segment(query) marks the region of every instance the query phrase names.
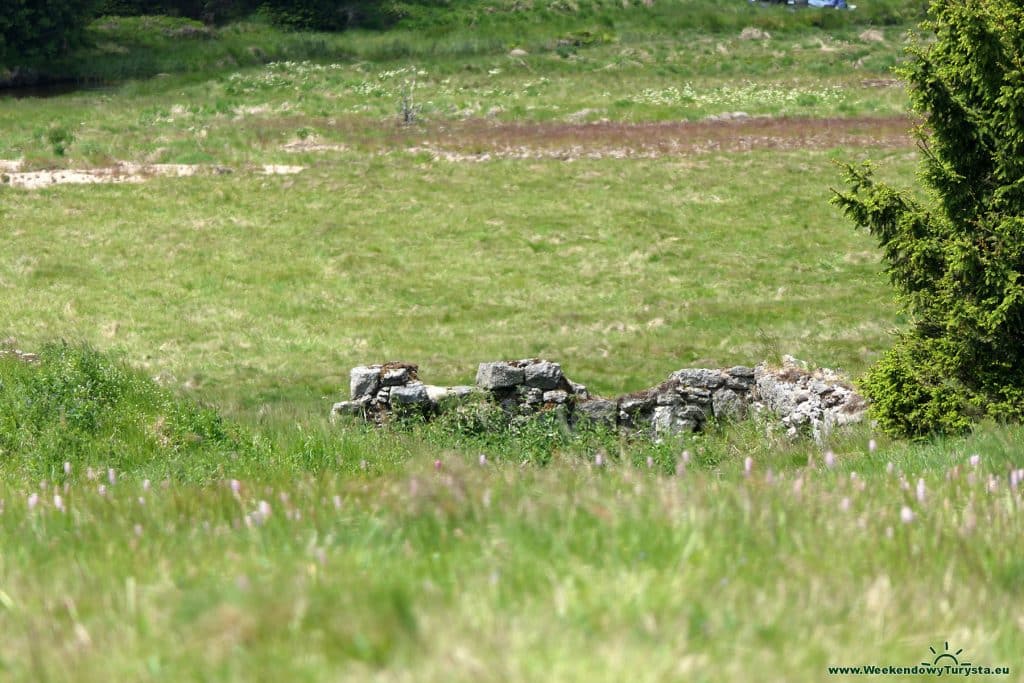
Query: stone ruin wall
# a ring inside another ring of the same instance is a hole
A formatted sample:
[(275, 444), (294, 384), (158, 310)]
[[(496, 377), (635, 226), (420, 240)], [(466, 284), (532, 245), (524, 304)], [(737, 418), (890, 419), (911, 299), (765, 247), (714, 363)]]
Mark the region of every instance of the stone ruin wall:
[(474, 386), (436, 386), (420, 381), (416, 364), (394, 362), (353, 368), (350, 373), (350, 399), (333, 404), (332, 418), (349, 415), (379, 424), (385, 424), (395, 411), (414, 411), (428, 417), (475, 400), (488, 400), (499, 406), (511, 420), (551, 412), (571, 427), (588, 422), (619, 430), (647, 433), (655, 438), (702, 431), (711, 420), (737, 421), (758, 413), (776, 421), (792, 438), (805, 432), (820, 440), (835, 428), (863, 420), (867, 404), (842, 375), (829, 369), (809, 370), (806, 365), (786, 355), (781, 369), (763, 363), (754, 367), (738, 366), (721, 369), (683, 369), (673, 372), (662, 384), (611, 399), (592, 395), (585, 386), (566, 378), (559, 363), (538, 359), (480, 363)]

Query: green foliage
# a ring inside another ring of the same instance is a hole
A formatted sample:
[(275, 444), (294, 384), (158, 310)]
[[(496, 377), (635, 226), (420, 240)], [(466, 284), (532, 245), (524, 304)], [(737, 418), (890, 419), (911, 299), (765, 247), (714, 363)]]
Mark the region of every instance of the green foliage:
[(864, 385), (881, 425), (892, 432), (909, 435), (962, 430), (980, 414), (1011, 421), (1024, 417), (1024, 185), (1024, 7), (1014, 0), (982, 0), (970, 2), (934, 1), (926, 27), (935, 33), (936, 41), (915, 45), (903, 74), (910, 84), (912, 105), (928, 122), (918, 132), (924, 157), (920, 177), (927, 191), (924, 199), (875, 181), (870, 167), (848, 167), (849, 193), (838, 193), (834, 200), (852, 219), (879, 239), (889, 275), (913, 321), (912, 328), (868, 375)]
[(50, 343), (41, 351), (39, 364), (27, 364), (14, 358), (0, 357), (0, 454), (8, 465), (43, 478), (57, 473), (65, 461), (137, 468), (156, 457), (185, 464), (200, 455), (223, 458), (244, 448), (216, 411), (178, 398), (138, 372), (89, 347)]
[(93, 17), (95, 0), (4, 0), (0, 15), (0, 66), (17, 66), (25, 60), (52, 58), (66, 52), (81, 42), (85, 26)]
[(75, 140), (74, 132), (69, 127), (61, 125), (54, 125), (47, 130), (45, 136), (47, 142), (51, 145), (53, 153), (57, 156), (64, 156), (67, 149)]
[(264, 0), (260, 10), (275, 23), (282, 26), (295, 29), (325, 31), (335, 31), (359, 27), (364, 28), (381, 29), (395, 24), (410, 14), (415, 14), (419, 6), (444, 7), (449, 4), (446, 0), (414, 0), (410, 1), (352, 0), (341, 2), (334, 0)]

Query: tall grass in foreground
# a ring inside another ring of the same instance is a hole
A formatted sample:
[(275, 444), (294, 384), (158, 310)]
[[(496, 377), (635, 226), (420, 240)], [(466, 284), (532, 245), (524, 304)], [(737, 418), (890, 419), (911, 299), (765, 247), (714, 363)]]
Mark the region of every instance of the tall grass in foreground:
[(0, 485), (0, 533), (7, 539), (0, 571), (0, 663), (10, 680), (360, 680), (372, 675), (382, 680), (824, 680), (827, 665), (918, 664), (934, 644), (947, 641), (979, 664), (1019, 667), (1024, 639), (1017, 609), (1024, 571), (1014, 540), (1023, 532), (1019, 470), (1010, 473), (996, 462), (1008, 454), (993, 450), (940, 467), (856, 475), (817, 461), (776, 473), (759, 462), (721, 475), (693, 466), (672, 477), (633, 465), (570, 459), (542, 468), (486, 462), (460, 454), (423, 455), (385, 476), (292, 475), (264, 480), (213, 479), (203, 486), (135, 479), (118, 472), (78, 470), (32, 486)]
[(827, 666), (919, 663), (933, 643), (950, 642), (984, 665), (1018, 667), (1024, 628), (1017, 612), (1024, 570), (1015, 542), (1022, 530), (1024, 430), (987, 426), (972, 438), (918, 444), (876, 443), (866, 428), (837, 436), (825, 447), (768, 436), (762, 423), (748, 422), (670, 444), (596, 433), (573, 436), (544, 421), (517, 432), (479, 432), (442, 421), (387, 432), (308, 419), (286, 428), (282, 419), (245, 430), (89, 347), (60, 344), (43, 347), (38, 364), (0, 356), (0, 666), (8, 681), (361, 680), (371, 676), (385, 680), (811, 680), (824, 678)]

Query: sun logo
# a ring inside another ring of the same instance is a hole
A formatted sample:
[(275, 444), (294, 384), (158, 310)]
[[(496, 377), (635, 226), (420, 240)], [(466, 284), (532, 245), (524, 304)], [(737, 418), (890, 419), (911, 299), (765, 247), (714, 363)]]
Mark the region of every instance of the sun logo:
[[(932, 646), (928, 648), (935, 657), (932, 662), (922, 662), (922, 666), (938, 666), (942, 660), (948, 660), (952, 660), (951, 666), (970, 666), (971, 662), (960, 662), (957, 657), (963, 650), (962, 648), (953, 653), (949, 652), (948, 641), (944, 643), (944, 651), (938, 654)], [(945, 661), (945, 665), (950, 665), (949, 661)]]

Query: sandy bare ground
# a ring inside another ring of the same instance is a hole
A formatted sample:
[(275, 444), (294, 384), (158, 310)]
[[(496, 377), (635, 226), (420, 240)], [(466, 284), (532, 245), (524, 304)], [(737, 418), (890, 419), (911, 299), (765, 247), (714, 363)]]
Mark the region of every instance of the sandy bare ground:
[[(97, 168), (23, 171), (21, 160), (0, 160), (0, 183), (24, 189), (37, 189), (64, 184), (140, 183), (155, 177), (188, 177), (196, 175), (233, 174), (233, 169), (221, 166), (177, 164), (144, 164), (129, 162), (119, 162), (113, 166)], [(291, 165), (264, 165), (252, 169), (259, 173), (269, 175), (292, 174), (301, 172), (304, 167)]]
[(493, 159), (554, 159), (649, 158), (763, 150), (827, 149), (849, 147), (906, 148), (915, 144), (910, 130), (914, 122), (904, 117), (812, 119), (755, 117), (739, 117), (730, 119), (693, 122), (632, 123), (608, 122), (583, 124), (558, 122), (537, 124), (502, 123), (474, 120), (442, 124), (397, 134), (393, 141), (408, 152), (429, 154), (439, 160), (459, 162), (487, 161)]

